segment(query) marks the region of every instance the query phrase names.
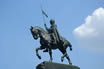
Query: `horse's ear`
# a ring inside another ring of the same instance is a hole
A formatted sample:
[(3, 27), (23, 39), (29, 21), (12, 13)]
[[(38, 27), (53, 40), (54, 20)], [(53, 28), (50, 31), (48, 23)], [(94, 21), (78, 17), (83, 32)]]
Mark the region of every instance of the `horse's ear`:
[(30, 29), (32, 30), (33, 29), (32, 25)]
[(32, 25), (31, 28), (33, 28)]

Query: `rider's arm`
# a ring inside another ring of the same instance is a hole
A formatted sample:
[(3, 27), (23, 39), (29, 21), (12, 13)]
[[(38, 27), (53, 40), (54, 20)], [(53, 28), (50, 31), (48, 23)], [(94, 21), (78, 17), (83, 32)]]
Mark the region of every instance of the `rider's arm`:
[(45, 23), (44, 25), (47, 31), (49, 31), (49, 29)]

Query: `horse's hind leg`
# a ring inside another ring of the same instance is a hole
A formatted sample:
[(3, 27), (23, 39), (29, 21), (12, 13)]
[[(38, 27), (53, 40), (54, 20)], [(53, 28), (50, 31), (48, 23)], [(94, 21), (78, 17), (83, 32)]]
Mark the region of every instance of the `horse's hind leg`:
[(66, 50), (63, 48), (59, 48), (59, 49), (63, 54), (63, 56), (61, 56), (61, 60), (63, 63), (64, 59), (65, 55), (66, 57)]
[(72, 64), (70, 59), (65, 49), (64, 48), (62, 49), (63, 48), (59, 49), (63, 54), (62, 58), (61, 56), (61, 60), (63, 63), (64, 57), (66, 57), (70, 65), (71, 64)]
[(67, 53), (66, 56), (67, 60), (68, 59), (69, 64), (73, 65), (72, 64), (72, 63)]
[(66, 54), (65, 52), (61, 58), (62, 63), (64, 60), (64, 56), (65, 58)]

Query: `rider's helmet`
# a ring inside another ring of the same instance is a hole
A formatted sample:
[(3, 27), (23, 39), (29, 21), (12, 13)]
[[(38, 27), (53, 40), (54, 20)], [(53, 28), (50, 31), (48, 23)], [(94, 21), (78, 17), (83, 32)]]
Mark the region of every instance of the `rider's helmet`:
[(51, 26), (53, 24), (55, 24), (55, 20), (53, 19), (51, 19), (50, 22)]

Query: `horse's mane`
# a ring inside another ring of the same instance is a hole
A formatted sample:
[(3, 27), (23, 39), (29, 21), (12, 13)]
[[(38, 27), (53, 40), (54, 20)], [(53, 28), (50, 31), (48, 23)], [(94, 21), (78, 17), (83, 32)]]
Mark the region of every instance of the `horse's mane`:
[(42, 32), (46, 32), (44, 29), (38, 26), (33, 27), (36, 29), (40, 29)]

